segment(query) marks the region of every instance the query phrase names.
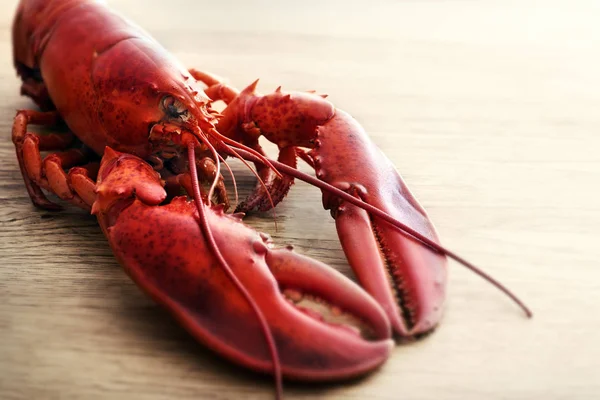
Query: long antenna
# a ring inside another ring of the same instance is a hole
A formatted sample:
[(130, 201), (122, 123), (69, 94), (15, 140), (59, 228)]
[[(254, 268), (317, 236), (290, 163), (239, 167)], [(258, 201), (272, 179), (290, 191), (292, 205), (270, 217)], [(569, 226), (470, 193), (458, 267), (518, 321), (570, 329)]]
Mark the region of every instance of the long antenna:
[[(188, 161), (193, 189), (193, 198), (199, 213), (199, 223), (207, 242), (207, 244), (228, 277), (243, 296), (251, 307), (258, 319), (265, 337), (271, 355), (273, 366), (273, 371), (276, 387), (276, 399), (279, 400), (283, 397), (283, 391), (281, 367), (277, 349), (272, 333), (264, 315), (250, 294), (233, 272), (220, 251), (209, 226), (203, 202), (200, 194), (195, 159), (194, 143), (191, 140), (188, 146)], [(212, 147), (208, 142), (207, 144)]]
[[(365, 202), (361, 199), (353, 196), (327, 183), (280, 162), (269, 159), (269, 163), (276, 167), (279, 171), (308, 183), (332, 194), (336, 195), (347, 202), (367, 211), (373, 215), (385, 221), (421, 242), (424, 245), (437, 252), (445, 255), (469, 269), (487, 281), (505, 294), (519, 306), (524, 312), (529, 319), (534, 315), (529, 308), (513, 293), (506, 287), (494, 278), (464, 258), (427, 237), (405, 224), (397, 220), (387, 213)], [(247, 151), (237, 148), (236, 152), (248, 160), (255, 162), (264, 162), (260, 159)], [(228, 151), (231, 150), (226, 146), (222, 146)]]

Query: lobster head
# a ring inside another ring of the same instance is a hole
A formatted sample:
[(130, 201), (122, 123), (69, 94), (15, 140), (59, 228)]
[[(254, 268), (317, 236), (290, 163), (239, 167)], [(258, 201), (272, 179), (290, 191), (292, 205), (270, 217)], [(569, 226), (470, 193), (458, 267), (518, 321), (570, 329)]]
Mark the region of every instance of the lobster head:
[(169, 54), (163, 50), (159, 51), (148, 38), (132, 38), (117, 42), (109, 50), (99, 53), (95, 61), (92, 73), (98, 101), (100, 124), (108, 136), (107, 143), (112, 147), (145, 158), (155, 154), (164, 159), (175, 157), (190, 140), (197, 142), (199, 135), (214, 128), (213, 122), (215, 118), (209, 109), (210, 100), (205, 94), (200, 84)]

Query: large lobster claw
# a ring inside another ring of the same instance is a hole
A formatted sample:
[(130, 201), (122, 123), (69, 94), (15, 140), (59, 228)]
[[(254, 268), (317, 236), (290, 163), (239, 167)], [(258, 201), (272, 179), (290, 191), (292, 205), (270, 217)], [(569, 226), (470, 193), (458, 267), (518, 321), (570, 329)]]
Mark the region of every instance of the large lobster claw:
[[(434, 228), (426, 213), (412, 195), (389, 159), (378, 149), (355, 119), (320, 96), (310, 93), (284, 93), (279, 87), (274, 93), (263, 95), (256, 94), (256, 81), (245, 89), (229, 102), (217, 127), (220, 132), (230, 137), (242, 140), (260, 150), (257, 139), (261, 135), (279, 146), (281, 163), (295, 168), (297, 155), (314, 167), (316, 175), (320, 180), (364, 202), (414, 230), (435, 245), (439, 242)], [(382, 305), (391, 322), (395, 334), (402, 338), (413, 338), (431, 331), (442, 318), (447, 279), (447, 261), (445, 256), (376, 216), (324, 189), (322, 202), (335, 219), (340, 241), (349, 262), (363, 287)], [(271, 195), (268, 197), (260, 185), (242, 204), (251, 208), (268, 209), (271, 198), (275, 204), (284, 197), (293, 181), (291, 177), (277, 178), (270, 168), (262, 167), (260, 175)], [(217, 84), (206, 90), (214, 96), (221, 84)], [(214, 80), (206, 78), (205, 83), (214, 84)], [(303, 175), (298, 171), (295, 176)]]
[[(182, 197), (176, 197), (170, 204), (160, 205), (166, 196), (159, 178), (149, 165), (135, 156), (116, 152), (107, 147), (98, 176), (97, 198), (93, 208), (116, 256), (132, 279), (157, 302), (166, 307), (193, 336), (212, 349), (237, 363), (261, 372), (273, 372), (273, 366), (261, 327), (249, 304), (225, 273), (213, 255), (198, 224), (198, 211), (193, 203)], [(220, 250), (235, 275), (252, 297), (264, 316), (276, 344), (283, 375), (289, 378), (312, 380), (331, 380), (356, 376), (374, 369), (385, 361), (391, 352), (390, 326), (383, 310), (365, 291), (341, 274), (319, 262), (297, 254), (288, 249), (273, 249), (269, 237), (255, 231), (241, 222), (239, 216), (224, 214), (222, 207), (205, 207), (210, 228)], [(318, 312), (293, 304), (303, 296), (316, 299), (335, 313), (349, 314), (366, 326), (366, 335), (344, 324), (328, 322)], [(290, 293), (289, 299), (283, 293)]]
[[(429, 332), (437, 325), (442, 316), (446, 295), (447, 273), (447, 260), (445, 256), (435, 251), (399, 229), (373, 216), (354, 205), (344, 202), (323, 192), (323, 201), (325, 208), (330, 209), (336, 221), (336, 225), (341, 244), (348, 259), (364, 288), (384, 307), (396, 334), (403, 338), (412, 338)], [(331, 183), (402, 222), (435, 243), (439, 242), (435, 228), (424, 210), (411, 193), (392, 163), (368, 137), (363, 128), (348, 114), (336, 109), (336, 115), (324, 126), (319, 129), (320, 145), (311, 152), (320, 159), (327, 160), (319, 163), (320, 175)], [(338, 150), (342, 146), (355, 157), (346, 157)]]

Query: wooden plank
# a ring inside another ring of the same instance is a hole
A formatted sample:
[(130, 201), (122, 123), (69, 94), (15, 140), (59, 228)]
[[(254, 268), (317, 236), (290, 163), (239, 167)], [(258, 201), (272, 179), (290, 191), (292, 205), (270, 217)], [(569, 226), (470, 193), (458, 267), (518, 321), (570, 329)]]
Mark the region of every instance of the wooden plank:
[[(600, 102), (599, 9), (594, 1), (508, 2), (504, 1), (386, 2), (331, 1), (275, 2), (226, 2), (179, 0), (149, 4), (141, 0), (113, 0), (113, 6), (148, 30), (186, 65), (213, 71), (240, 88), (260, 77), (262, 90), (269, 91), (281, 84), (290, 89), (317, 89), (358, 119), (395, 164), (435, 222), (446, 245), (475, 261), (522, 296), (537, 314), (530, 322), (494, 289), (452, 263), (448, 308), (442, 326), (424, 341), (396, 347), (390, 360), (377, 372), (364, 379), (336, 385), (286, 384), (287, 398), (375, 399), (593, 399), (599, 391), (600, 347), (595, 339), (600, 328), (600, 271), (597, 267), (600, 215), (597, 196), (600, 173)], [(141, 294), (116, 263), (93, 217), (71, 208), (57, 214), (33, 209), (23, 186), (9, 133), (15, 110), (32, 106), (21, 96), (11, 61), (10, 25), (16, 0), (0, 4), (0, 132), (0, 235), (0, 399), (59, 399), (271, 398), (272, 380), (236, 368), (193, 341), (166, 313)], [(270, 214), (252, 216), (248, 221), (258, 229), (271, 232), (278, 243), (293, 243), (300, 252), (322, 260), (349, 274), (332, 222), (321, 208), (319, 191), (300, 183), (277, 210), (280, 230), (275, 232)], [(250, 174), (236, 167), (245, 193), (253, 186)]]

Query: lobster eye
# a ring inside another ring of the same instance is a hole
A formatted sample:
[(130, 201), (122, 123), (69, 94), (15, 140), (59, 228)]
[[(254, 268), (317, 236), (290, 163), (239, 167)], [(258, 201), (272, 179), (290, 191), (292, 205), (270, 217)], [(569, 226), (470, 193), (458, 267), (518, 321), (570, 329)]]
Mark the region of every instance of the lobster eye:
[(188, 111), (184, 105), (178, 100), (171, 96), (165, 96), (162, 101), (162, 105), (164, 109), (165, 113), (169, 118), (176, 119), (180, 119), (185, 120), (188, 115)]

